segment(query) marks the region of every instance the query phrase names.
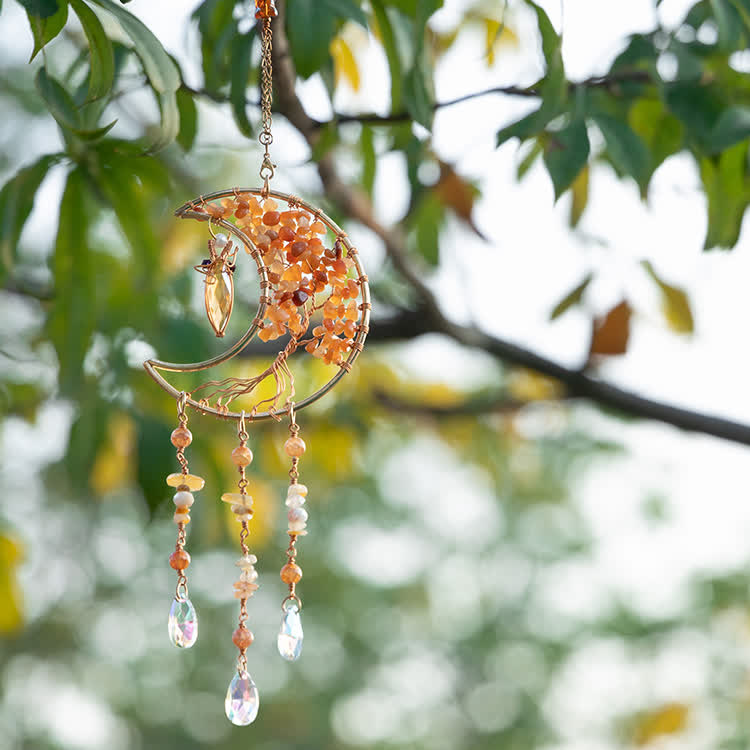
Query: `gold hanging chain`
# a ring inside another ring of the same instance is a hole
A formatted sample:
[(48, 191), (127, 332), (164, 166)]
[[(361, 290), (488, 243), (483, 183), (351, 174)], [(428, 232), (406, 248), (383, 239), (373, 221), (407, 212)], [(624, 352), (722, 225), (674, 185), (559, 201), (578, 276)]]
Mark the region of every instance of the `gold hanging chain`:
[(267, 196), (269, 188), (269, 181), (274, 175), (276, 165), (271, 161), (269, 149), (273, 139), (272, 130), (272, 106), (273, 84), (272, 51), (272, 40), (271, 17), (262, 17), (261, 36), (262, 53), (261, 60), (261, 100), (262, 130), (259, 136), (259, 141), (264, 147), (264, 154), (260, 170), (260, 176), (263, 181), (263, 195)]

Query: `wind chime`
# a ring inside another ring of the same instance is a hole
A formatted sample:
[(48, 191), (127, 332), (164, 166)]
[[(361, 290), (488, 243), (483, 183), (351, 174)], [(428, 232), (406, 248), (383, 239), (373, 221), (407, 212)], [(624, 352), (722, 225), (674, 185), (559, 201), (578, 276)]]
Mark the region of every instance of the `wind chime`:
[[(190, 473), (185, 451), (193, 440), (188, 425), (188, 409), (236, 423), (238, 443), (230, 455), (239, 475), (236, 491), (222, 494), (239, 524), (239, 579), (232, 585), (239, 604), (239, 620), (231, 639), (239, 651), (236, 669), (226, 694), (225, 711), (232, 724), (243, 726), (254, 722), (259, 708), (258, 690), (248, 670), (247, 651), (255, 639), (247, 624), (249, 618), (248, 603), (258, 588), (257, 559), (249, 544), (253, 505), (247, 469), (253, 460), (248, 429), (255, 421), (288, 418), (289, 436), (283, 447), (290, 460), (290, 482), (286, 496), (288, 546), (280, 577), (289, 590), (281, 604), (282, 618), (277, 643), (280, 656), (291, 662), (300, 656), (303, 639), (301, 616), (302, 603), (297, 588), (303, 574), (297, 559), (297, 542), (307, 534), (307, 487), (299, 482), (299, 463), (307, 448), (296, 419), (299, 412), (327, 393), (350, 369), (361, 351), (367, 334), (371, 306), (367, 279), (358, 256), (345, 233), (323, 212), (299, 198), (269, 189), (275, 166), (270, 159), (272, 88), (272, 20), (277, 14), (273, 0), (256, 0), (256, 17), (260, 27), (262, 49), (261, 76), (262, 131), (258, 139), (265, 149), (260, 172), (262, 188), (235, 188), (216, 192), (186, 203), (175, 212), (178, 217), (206, 221), (212, 238), (208, 240), (209, 257), (194, 268), (204, 276), (205, 307), (209, 322), (218, 338), (224, 336), (234, 305), (234, 272), (241, 247), (254, 260), (260, 284), (259, 306), (248, 330), (228, 351), (209, 360), (185, 365), (150, 359), (143, 364), (148, 374), (177, 401), (178, 425), (171, 436), (181, 470), (166, 477), (167, 485), (174, 489), (176, 544), (168, 562), (178, 575), (175, 594), (168, 620), (169, 639), (180, 648), (192, 648), (198, 636), (198, 618), (189, 597), (187, 573), (191, 559), (186, 547), (186, 532), (195, 493), (204, 488), (204, 479)], [(288, 341), (269, 367), (251, 379), (233, 378), (204, 382), (190, 392), (176, 390), (163, 376), (162, 372), (200, 372), (223, 363), (240, 353), (255, 335), (265, 342), (288, 335)], [(336, 370), (328, 382), (316, 392), (295, 402), (294, 377), (287, 361), (300, 348)], [(273, 397), (253, 401), (257, 387), (268, 380), (276, 385)], [(232, 410), (233, 402), (242, 396), (249, 400), (248, 410)], [(226, 233), (214, 233), (214, 227), (221, 227)]]

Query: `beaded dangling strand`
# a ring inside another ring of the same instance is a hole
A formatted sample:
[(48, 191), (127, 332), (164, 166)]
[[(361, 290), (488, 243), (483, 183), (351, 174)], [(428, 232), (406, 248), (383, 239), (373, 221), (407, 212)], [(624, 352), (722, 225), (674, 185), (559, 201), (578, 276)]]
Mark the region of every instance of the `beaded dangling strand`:
[(192, 443), (192, 435), (187, 426), (188, 417), (185, 408), (187, 395), (182, 391), (177, 403), (179, 426), (171, 433), (171, 442), (177, 449), (176, 455), (181, 467), (181, 473), (167, 476), (167, 484), (176, 489), (173, 499), (176, 509), (173, 517), (178, 529), (175, 551), (170, 555), (169, 564), (177, 573), (178, 579), (174, 598), (168, 618), (168, 631), (171, 641), (179, 648), (190, 648), (196, 643), (198, 632), (198, 621), (195, 609), (188, 595), (186, 570), (191, 560), (189, 553), (185, 550), (186, 536), (186, 526), (190, 521), (189, 511), (194, 501), (193, 491), (197, 491), (203, 488), (204, 480), (200, 477), (189, 473), (187, 460), (183, 450)]
[(290, 436), (286, 441), (284, 447), (286, 453), (291, 458), (290, 479), (286, 502), (289, 509), (287, 514), (289, 543), (286, 553), (288, 560), (281, 570), (280, 575), (283, 582), (288, 585), (289, 592), (282, 603), (283, 616), (277, 640), (277, 645), (280, 655), (288, 661), (294, 661), (300, 657), (304, 637), (300, 615), (301, 601), (296, 592), (296, 586), (302, 576), (302, 570), (296, 561), (297, 550), (296, 545), (298, 537), (307, 534), (306, 527), (308, 513), (302, 506), (306, 503), (307, 487), (299, 483), (298, 463), (306, 448), (306, 444), (299, 435), (299, 427), (296, 423), (294, 404), (290, 403), (289, 407), (290, 427)]
[(258, 588), (257, 580), (258, 574), (254, 566), (257, 561), (256, 556), (250, 553), (246, 540), (249, 534), (249, 522), (253, 515), (252, 507), (253, 499), (247, 493), (246, 467), (252, 462), (253, 454), (246, 444), (249, 436), (245, 429), (245, 416), (243, 411), (239, 423), (238, 435), (240, 444), (232, 451), (232, 459), (239, 471), (238, 493), (225, 493), (221, 499), (231, 505), (232, 511), (241, 525), (240, 540), (242, 555), (236, 564), (241, 570), (239, 579), (234, 585), (234, 597), (240, 600), (239, 623), (233, 634), (232, 639), (239, 652), (237, 664), (237, 671), (229, 685), (225, 702), (226, 715), (232, 723), (238, 726), (246, 726), (253, 722), (258, 714), (259, 698), (257, 687), (247, 670), (246, 650), (254, 640), (253, 633), (246, 627), (247, 615), (247, 601)]

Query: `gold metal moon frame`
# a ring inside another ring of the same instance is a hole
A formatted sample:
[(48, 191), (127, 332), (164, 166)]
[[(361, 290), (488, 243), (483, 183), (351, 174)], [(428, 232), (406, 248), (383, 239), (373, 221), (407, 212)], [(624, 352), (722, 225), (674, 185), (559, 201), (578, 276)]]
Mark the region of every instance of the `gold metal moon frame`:
[(214, 217), (203, 208), (213, 201), (247, 195), (265, 200), (269, 198), (283, 201), (291, 209), (297, 208), (306, 211), (335, 235), (337, 243), (346, 248), (347, 257), (351, 259), (357, 274), (356, 282), (361, 292), (360, 314), (351, 348), (346, 358), (336, 366), (338, 370), (321, 388), (299, 401), (287, 404), (277, 409), (271, 408), (265, 411), (249, 413), (217, 408), (187, 395), (185, 403), (201, 413), (228, 420), (239, 420), (243, 418), (254, 421), (279, 418), (292, 409), (296, 412), (314, 403), (329, 391), (350, 369), (362, 350), (369, 328), (371, 302), (368, 280), (360, 261), (358, 252), (342, 229), (325, 213), (296, 196), (276, 191), (256, 188), (234, 188), (204, 195), (183, 205), (174, 212), (177, 217), (209, 222), (223, 228), (241, 242), (255, 262), (260, 284), (260, 300), (255, 316), (246, 332), (225, 352), (205, 361), (193, 363), (175, 363), (154, 359), (144, 362), (145, 371), (170, 395), (179, 401), (184, 394), (165, 379), (161, 372), (196, 372), (210, 369), (232, 359), (246, 347), (262, 326), (270, 300), (269, 294), (273, 288), (261, 251), (242, 229), (222, 217)]

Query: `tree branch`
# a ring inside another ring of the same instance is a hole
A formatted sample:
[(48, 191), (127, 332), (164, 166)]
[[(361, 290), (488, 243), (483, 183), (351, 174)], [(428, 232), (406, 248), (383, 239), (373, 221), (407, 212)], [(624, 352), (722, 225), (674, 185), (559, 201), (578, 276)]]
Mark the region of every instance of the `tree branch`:
[[(750, 445), (750, 426), (714, 416), (677, 407), (645, 397), (597, 379), (581, 370), (568, 368), (522, 347), (490, 335), (474, 326), (457, 324), (445, 317), (434, 295), (407, 258), (406, 245), (398, 228), (386, 228), (376, 219), (369, 198), (355, 186), (345, 184), (338, 175), (330, 152), (318, 162), (318, 171), (326, 196), (335, 203), (345, 215), (362, 223), (380, 238), (394, 267), (414, 289), (420, 302), (425, 331), (441, 333), (463, 345), (484, 350), (504, 361), (531, 369), (556, 379), (565, 385), (571, 397), (586, 398), (627, 415), (657, 420), (688, 431), (698, 432)], [(295, 92), (296, 76), (284, 28), (285, 2), (279, 2), (279, 16), (274, 22), (274, 71), (277, 88), (278, 109), (303, 136), (311, 148), (315, 146), (319, 133), (318, 123), (307, 114)], [(591, 79), (589, 85), (613, 85), (609, 79)]]

